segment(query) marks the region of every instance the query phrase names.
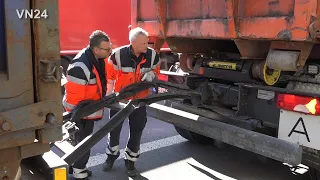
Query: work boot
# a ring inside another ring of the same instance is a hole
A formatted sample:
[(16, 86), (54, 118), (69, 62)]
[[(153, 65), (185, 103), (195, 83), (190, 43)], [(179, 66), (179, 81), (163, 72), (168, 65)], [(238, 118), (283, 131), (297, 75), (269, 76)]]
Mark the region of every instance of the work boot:
[[(87, 173), (87, 177), (85, 178), (79, 178), (73, 177), (73, 180), (89, 180), (89, 177), (92, 176), (92, 172), (91, 171), (87, 169), (87, 170), (81, 172), (81, 175), (83, 173)], [(75, 174), (72, 175), (75, 176)]]
[[(73, 174), (73, 169), (71, 165), (69, 168), (69, 174)], [(91, 171), (87, 169), (87, 171), (88, 177), (92, 176), (92, 171)]]
[(88, 177), (92, 176), (92, 171), (91, 171), (87, 169), (87, 171)]
[(112, 169), (115, 161), (116, 161), (116, 159), (121, 155), (119, 154), (117, 155), (108, 155), (107, 159), (103, 165), (103, 169), (104, 171), (108, 171)]
[(139, 173), (137, 169), (136, 169), (133, 161), (127, 160), (125, 158), (124, 162), (125, 160), (125, 164), (127, 171), (127, 173), (129, 177), (134, 177), (139, 175)]
[(84, 178), (74, 178), (73, 176), (72, 180), (89, 180), (89, 178), (88, 177)]

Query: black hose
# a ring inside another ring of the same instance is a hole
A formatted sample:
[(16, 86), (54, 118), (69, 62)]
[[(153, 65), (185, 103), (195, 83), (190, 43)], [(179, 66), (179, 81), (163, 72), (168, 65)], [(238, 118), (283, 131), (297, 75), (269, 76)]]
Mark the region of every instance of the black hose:
[(91, 136), (89, 136), (76, 145), (74, 151), (64, 155), (62, 158), (67, 164), (72, 165), (76, 162), (75, 161), (90, 149), (104, 137), (127, 118), (135, 108), (134, 103), (130, 102), (120, 111), (117, 112), (107, 123)]
[[(75, 147), (74, 151), (64, 155), (63, 158), (69, 165), (73, 165), (75, 161), (91, 148), (97, 143), (111, 131), (121, 123), (129, 116), (134, 109), (142, 106), (147, 105), (163, 100), (175, 98), (180, 98), (199, 99), (201, 98), (199, 94), (189, 89), (172, 83), (172, 84), (165, 82), (161, 82), (157, 82), (149, 83), (137, 83), (127, 87), (118, 93), (107, 96), (98, 101), (85, 101), (81, 103), (72, 111), (72, 115), (70, 120), (75, 122), (93, 113), (102, 108), (107, 107), (121, 100), (132, 96), (138, 92), (142, 91), (151, 87), (159, 86), (173, 89), (173, 92), (152, 95), (142, 99), (138, 99), (131, 101), (121, 110), (116, 114), (101, 128), (91, 136), (89, 136), (83, 140)], [(70, 112), (69, 114), (65, 114), (65, 116), (70, 116)], [(64, 117), (64, 120), (67, 120), (67, 117)]]
[[(170, 89), (174, 92), (179, 93), (187, 92), (187, 94), (191, 93), (190, 95), (194, 94), (194, 91), (191, 90), (186, 87), (188, 86), (182, 85), (178, 85), (173, 83), (157, 80), (156, 80), (152, 82), (141, 82), (133, 84), (128, 86), (123, 89), (118, 93), (103, 97), (101, 100), (95, 101), (90, 100), (88, 101), (84, 101), (80, 103), (73, 109), (72, 113), (67, 116), (71, 116), (70, 121), (74, 122), (78, 121), (84, 117), (89, 115), (99, 110), (100, 109), (119, 101), (126, 99), (140, 92), (153, 87), (158, 87), (158, 86)], [(65, 120), (68, 120), (67, 117), (64, 117)], [(185, 90), (186, 91), (181, 91), (181, 90)]]

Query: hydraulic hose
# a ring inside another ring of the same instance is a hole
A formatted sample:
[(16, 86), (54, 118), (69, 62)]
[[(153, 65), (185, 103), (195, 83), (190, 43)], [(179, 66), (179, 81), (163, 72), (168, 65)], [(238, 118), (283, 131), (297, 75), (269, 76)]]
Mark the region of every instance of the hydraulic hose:
[(111, 131), (115, 128), (127, 118), (135, 108), (133, 102), (129, 102), (123, 109), (116, 114), (101, 128), (91, 136), (89, 136), (76, 145), (74, 151), (64, 155), (62, 158), (67, 164), (72, 165), (76, 162), (75, 161), (96, 144), (103, 138)]
[(134, 84), (127, 87), (118, 93), (107, 96), (98, 101), (85, 101), (79, 104), (71, 113), (71, 115), (66, 113), (64, 115), (64, 120), (68, 121), (67, 120), (75, 122), (91, 114), (100, 109), (105, 107), (109, 107), (113, 104), (127, 98), (132, 96), (137, 93), (149, 88), (154, 87), (162, 87), (172, 90), (166, 93), (150, 95), (146, 98), (141, 99), (137, 99), (133, 101), (129, 101), (127, 105), (110, 119), (105, 125), (92, 135), (86, 138), (76, 145), (74, 150), (66, 154), (61, 158), (67, 163), (72, 166), (75, 161), (90, 149), (111, 131), (126, 119), (136, 108), (154, 103), (159, 101), (164, 100), (175, 98), (184, 98), (193, 99), (197, 101), (201, 100), (200, 94), (196, 93), (185, 86), (178, 85), (158, 80), (154, 82), (143, 82)]

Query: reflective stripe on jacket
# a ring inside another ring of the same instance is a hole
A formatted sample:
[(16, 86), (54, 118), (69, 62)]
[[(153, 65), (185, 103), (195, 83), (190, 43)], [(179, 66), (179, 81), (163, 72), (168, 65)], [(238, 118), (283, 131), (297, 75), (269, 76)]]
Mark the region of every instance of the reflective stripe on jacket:
[[(106, 89), (106, 76), (104, 72), (105, 70), (105, 64), (104, 60), (96, 60), (93, 55), (91, 50), (89, 48), (85, 48), (74, 58), (73, 62), (69, 65), (66, 76), (67, 82), (65, 85), (65, 95), (63, 101), (63, 105), (66, 111), (69, 112), (77, 105), (82, 101), (89, 100), (98, 100), (105, 95)], [(88, 116), (83, 118), (89, 120), (98, 120), (102, 118), (103, 114), (103, 109), (101, 109), (96, 112)]]
[[(154, 49), (148, 48), (147, 52), (137, 57), (132, 53), (130, 44), (119, 48), (115, 49), (110, 57), (109, 56), (108, 62), (106, 67), (108, 83), (114, 83), (114, 92), (118, 92), (127, 86), (133, 84), (137, 82), (141, 82), (141, 77), (142, 79), (144, 73), (151, 71), (153, 71), (157, 77), (160, 73), (160, 61), (159, 56)], [(143, 98), (150, 95), (150, 89), (138, 93), (133, 97), (126, 99), (136, 99)]]

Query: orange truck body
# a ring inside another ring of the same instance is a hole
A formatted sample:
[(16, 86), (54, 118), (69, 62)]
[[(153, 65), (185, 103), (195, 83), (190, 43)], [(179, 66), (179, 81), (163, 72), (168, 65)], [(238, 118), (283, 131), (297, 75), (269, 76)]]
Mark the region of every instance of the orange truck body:
[(134, 11), (132, 13), (132, 23), (145, 28), (155, 36), (174, 37), (200, 38), (209, 39), (213, 38), (226, 39), (242, 38), (249, 39), (290, 40), (295, 41), (310, 41), (309, 26), (313, 18), (319, 15), (317, 11), (318, 3), (316, 0), (229, 0), (205, 0), (201, 1), (197, 0), (177, 0), (163, 1), (133, 0), (132, 4)]
[[(318, 42), (318, 37), (320, 32), (319, 19), (319, 1), (313, 0), (210, 0), (158, 0), (154, 1), (144, 0), (132, 0), (132, 13), (131, 22), (132, 26), (138, 26), (147, 30), (151, 36), (157, 39), (165, 39), (171, 49), (178, 52), (205, 51), (212, 50), (212, 42), (205, 40), (216, 40), (216, 44), (222, 45), (220, 42), (227, 40), (233, 40), (242, 56), (248, 58), (258, 58), (265, 55), (265, 52), (272, 48), (298, 50), (305, 52), (304, 56), (308, 57), (314, 44)], [(292, 44), (284, 43), (270, 46), (270, 41), (295, 41), (298, 43)], [(305, 43), (311, 43), (311, 46)], [(192, 48), (188, 46), (197, 46)]]

